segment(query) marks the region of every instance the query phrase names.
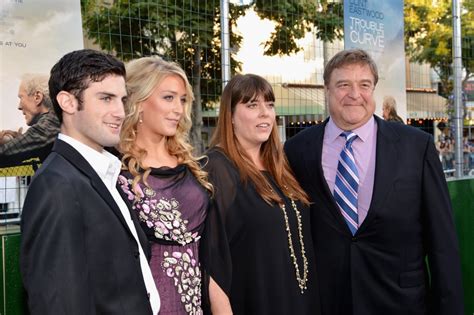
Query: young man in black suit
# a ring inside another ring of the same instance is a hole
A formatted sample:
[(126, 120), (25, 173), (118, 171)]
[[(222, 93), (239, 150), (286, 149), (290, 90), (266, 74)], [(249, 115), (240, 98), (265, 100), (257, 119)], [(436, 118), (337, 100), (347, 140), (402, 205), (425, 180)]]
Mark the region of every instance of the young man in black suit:
[[(463, 315), (463, 299), (458, 242), (454, 225), (450, 200), (445, 179), (432, 137), (423, 131), (394, 122), (387, 122), (374, 115), (375, 109), (374, 90), (378, 80), (377, 67), (369, 55), (363, 50), (348, 50), (337, 53), (327, 64), (324, 74), (325, 90), (330, 116), (324, 123), (310, 128), (296, 135), (285, 144), (285, 150), (295, 175), (312, 200), (311, 215), (323, 315), (387, 315), (430, 314)], [(428, 257), (430, 279), (425, 261)]]
[(117, 145), (122, 123), (124, 119), (124, 105), (127, 95), (125, 84), (125, 68), (122, 62), (109, 55), (91, 50), (80, 50), (64, 55), (52, 69), (49, 83), (50, 95), (57, 115), (61, 123), (61, 131), (51, 153), (33, 179), (27, 194), (22, 214), (21, 272), (28, 297), (30, 314), (158, 314), (160, 300), (144, 253), (148, 250), (146, 238), (139, 226), (136, 218), (129, 210), (116, 187), (121, 162), (102, 148)]

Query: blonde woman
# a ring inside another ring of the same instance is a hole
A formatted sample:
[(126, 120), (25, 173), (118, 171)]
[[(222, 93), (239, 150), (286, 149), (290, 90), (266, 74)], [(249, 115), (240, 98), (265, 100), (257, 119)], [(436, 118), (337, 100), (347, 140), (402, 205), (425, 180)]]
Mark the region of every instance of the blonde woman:
[(201, 169), (197, 158), (192, 155), (192, 148), (188, 141), (188, 135), (191, 125), (190, 114), (193, 97), (192, 90), (184, 72), (177, 64), (165, 61), (156, 57), (144, 57), (130, 62), (126, 67), (127, 77), (128, 100), (126, 106), (126, 118), (122, 128), (119, 149), (122, 155), (123, 170), (119, 178), (119, 183), (133, 205), (133, 209), (138, 215), (142, 227), (147, 235), (151, 245), (151, 270), (161, 298), (161, 307), (160, 314), (202, 314), (201, 289), (203, 282), (199, 251), (200, 240), (206, 218), (209, 198), (212, 187), (207, 180), (207, 174)]
[(383, 116), (384, 120), (388, 121), (392, 121), (404, 123), (403, 119), (397, 114), (396, 107), (396, 101), (394, 97), (390, 96), (385, 96), (383, 100)]
[(221, 100), (218, 124), (212, 140), (213, 147), (208, 154), (209, 162), (206, 167), (215, 190), (216, 207), (208, 215), (210, 233), (205, 235), (211, 249), (210, 262), (210, 289), (211, 307), (213, 314), (269, 314), (320, 314), (316, 275), (307, 196), (293, 176), (286, 160), (277, 130), (275, 107), (275, 98), (271, 85), (263, 78), (252, 74), (238, 75), (231, 79), (225, 88)]

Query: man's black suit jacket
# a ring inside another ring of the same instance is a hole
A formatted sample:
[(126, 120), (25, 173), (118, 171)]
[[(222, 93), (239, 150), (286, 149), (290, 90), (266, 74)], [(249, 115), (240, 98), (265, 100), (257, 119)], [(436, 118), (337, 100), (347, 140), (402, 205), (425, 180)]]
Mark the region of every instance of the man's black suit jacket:
[[(29, 188), (22, 213), (21, 273), (28, 296), (28, 303), (31, 314), (75, 314), (79, 315), (104, 314), (152, 314), (140, 266), (138, 246), (110, 192), (87, 161), (72, 147), (63, 141), (56, 140), (53, 151), (36, 174)], [(146, 238), (132, 212), (135, 225), (143, 248), (148, 251)]]
[[(335, 202), (324, 177), (321, 160), (325, 123), (304, 130), (286, 142), (285, 149), (290, 164), (298, 180), (312, 201), (311, 215), (323, 315), (353, 314), (358, 315), (391, 315), (430, 314), (463, 315), (463, 298), (458, 243), (454, 225), (450, 200), (445, 179), (432, 137), (427, 133), (399, 123), (387, 122), (375, 117), (378, 128), (377, 135), (374, 188), (370, 207), (366, 218), (353, 237)], [(427, 255), (431, 279), (430, 283), (425, 260)]]

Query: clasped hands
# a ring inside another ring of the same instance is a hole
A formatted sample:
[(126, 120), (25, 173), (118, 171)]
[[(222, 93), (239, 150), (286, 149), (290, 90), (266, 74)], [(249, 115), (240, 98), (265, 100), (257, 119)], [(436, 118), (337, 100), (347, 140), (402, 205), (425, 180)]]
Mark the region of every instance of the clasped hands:
[(23, 134), (23, 127), (21, 127), (17, 130), (19, 131), (9, 130), (4, 130), (0, 131), (0, 144), (3, 144)]

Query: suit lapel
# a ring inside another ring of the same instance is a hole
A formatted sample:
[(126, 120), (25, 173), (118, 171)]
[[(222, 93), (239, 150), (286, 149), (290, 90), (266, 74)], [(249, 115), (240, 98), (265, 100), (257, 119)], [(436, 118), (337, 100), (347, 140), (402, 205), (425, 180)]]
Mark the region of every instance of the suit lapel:
[(397, 161), (400, 153), (397, 146), (399, 139), (399, 135), (386, 122), (375, 116), (377, 124), (377, 136), (375, 169), (373, 190), (371, 203), (366, 218), (358, 230), (358, 233), (367, 228), (375, 218), (377, 209), (380, 209), (385, 201), (388, 194), (393, 187), (393, 183), (399, 170), (397, 168)]
[(90, 181), (92, 186), (106, 203), (107, 203), (112, 211), (117, 217), (129, 234), (133, 237), (133, 235), (130, 230), (118, 206), (107, 188), (103, 182), (95, 171), (90, 165), (88, 161), (76, 150), (71, 146), (65, 142), (61, 140), (57, 139), (52, 150), (61, 155), (85, 175)]
[[(309, 176), (307, 178), (315, 178), (319, 180), (322, 174), (322, 166), (321, 161), (322, 147), (324, 132), (324, 128), (323, 124), (317, 126), (313, 128), (322, 128), (321, 131), (316, 130), (314, 137), (307, 137), (306, 147), (311, 149), (307, 151), (309, 154), (303, 156), (305, 165), (305, 170)], [(313, 188), (316, 192), (318, 187), (314, 187), (319, 182), (316, 180), (312, 182)], [(322, 178), (324, 179), (324, 175)]]
[[(322, 164), (322, 151), (324, 139), (324, 129), (329, 119), (326, 119), (324, 123), (317, 126), (323, 130), (317, 130), (316, 139), (312, 138), (308, 139), (307, 147), (315, 147), (311, 151), (314, 155), (306, 159), (305, 158), (306, 165), (306, 169), (311, 178), (316, 179), (312, 181), (313, 189), (317, 194), (321, 194), (320, 198), (322, 198), (328, 209), (331, 215), (337, 223), (337, 229), (344, 233), (352, 234), (351, 233), (334, 199), (333, 194), (330, 190), (324, 175)], [(323, 184), (319, 188), (316, 186)]]

